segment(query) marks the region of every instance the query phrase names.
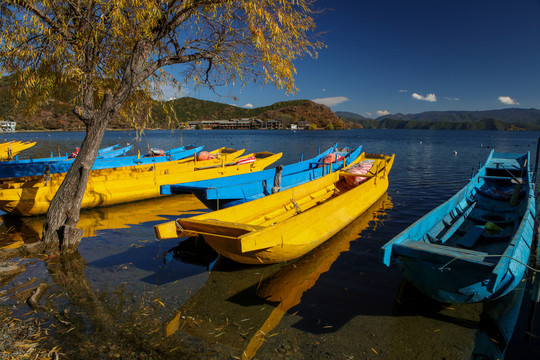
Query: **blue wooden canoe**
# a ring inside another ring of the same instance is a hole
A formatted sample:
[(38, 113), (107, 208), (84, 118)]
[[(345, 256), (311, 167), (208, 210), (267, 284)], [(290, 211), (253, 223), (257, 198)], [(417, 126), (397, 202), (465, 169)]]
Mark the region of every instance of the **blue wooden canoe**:
[[(23, 164), (37, 162), (59, 161), (66, 160), (70, 160), (68, 152), (63, 156), (53, 156), (53, 153), (51, 151), (51, 156), (44, 158), (35, 158), (31, 157), (28, 159), (18, 159), (18, 156), (15, 156), (14, 160), (0, 162), (0, 167), (10, 164)], [(100, 149), (98, 152), (97, 159), (110, 158), (121, 156), (126, 154), (132, 147), (132, 145), (128, 145), (124, 147), (120, 147), (118, 143), (115, 145)]]
[[(188, 146), (181, 147), (172, 149), (164, 152), (162, 156), (142, 156), (138, 155), (117, 157), (102, 157), (96, 158), (92, 170), (106, 169), (163, 162), (177, 160), (192, 156), (203, 149), (203, 146), (196, 147)], [(63, 158), (60, 160), (41, 160), (37, 159), (30, 161), (19, 160), (18, 162), (0, 163), (0, 178), (4, 179), (9, 178), (16, 178), (41, 175), (47, 171), (51, 174), (57, 174), (67, 172), (74, 159)], [(121, 155), (120, 151), (117, 155)]]
[(120, 147), (116, 148), (113, 146), (99, 150), (98, 153), (97, 159), (101, 159), (112, 158), (123, 156), (130, 150), (132, 149), (133, 145), (128, 145), (124, 147)]
[(466, 186), (450, 199), (417, 221), (382, 247), (379, 260), (389, 267), (394, 262), (411, 283), (424, 293), (438, 301), (468, 303), (498, 298), (512, 291), (523, 278), (530, 253), (535, 215), (534, 185), (530, 168), (530, 154), (498, 153), (492, 151), (485, 164)]
[[(287, 189), (319, 178), (329, 173), (341, 169), (359, 156), (361, 152), (361, 146), (354, 150), (347, 148), (337, 150), (337, 144), (313, 158), (284, 166), (252, 173), (207, 180), (163, 186), (161, 190), (161, 194), (169, 194), (192, 193), (204, 204), (210, 209), (215, 210), (228, 207), (263, 197), (275, 192)], [(333, 163), (326, 163), (322, 160), (327, 156), (333, 154), (337, 155), (343, 159)]]

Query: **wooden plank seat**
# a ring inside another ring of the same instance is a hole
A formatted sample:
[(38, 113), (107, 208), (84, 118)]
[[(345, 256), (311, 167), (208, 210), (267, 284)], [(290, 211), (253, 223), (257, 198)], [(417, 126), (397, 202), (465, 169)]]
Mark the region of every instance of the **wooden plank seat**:
[(476, 225), (472, 227), (471, 227), (461, 238), (457, 243), (459, 245), (466, 248), (472, 248), (480, 237), (484, 231), (485, 227), (480, 225)]
[(490, 260), (488, 253), (473, 250), (447, 246), (439, 244), (428, 243), (421, 241), (415, 241), (407, 240), (402, 243), (395, 244), (394, 247), (396, 254), (408, 256), (414, 254), (415, 258), (431, 261), (445, 261), (449, 258), (455, 258), (460, 259), (477, 264), (489, 267), (494, 267), (494, 264)]

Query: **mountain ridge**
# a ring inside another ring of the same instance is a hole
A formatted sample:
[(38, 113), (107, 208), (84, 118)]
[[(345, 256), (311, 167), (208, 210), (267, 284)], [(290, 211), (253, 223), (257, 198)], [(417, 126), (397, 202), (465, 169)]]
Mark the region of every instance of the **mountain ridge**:
[(389, 115), (381, 116), (375, 119), (366, 118), (358, 114), (342, 112), (335, 112), (345, 121), (351, 121), (356, 123), (364, 128), (375, 129), (452, 129), (475, 130), (540, 130), (540, 110), (533, 108), (528, 109), (516, 108), (473, 111), (432, 111), (413, 114), (406, 114), (398, 113)]

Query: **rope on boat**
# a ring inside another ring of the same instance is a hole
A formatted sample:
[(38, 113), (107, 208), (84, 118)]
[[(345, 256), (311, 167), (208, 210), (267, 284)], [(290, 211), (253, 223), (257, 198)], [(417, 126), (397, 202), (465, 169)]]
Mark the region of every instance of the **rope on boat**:
[[(536, 273), (540, 273), (540, 269), (536, 269), (533, 267), (521, 261), (509, 256), (505, 255), (477, 255), (469, 254), (471, 255), (467, 255), (467, 257), (476, 257), (480, 258), (493, 257), (507, 258), (511, 260), (515, 261), (524, 266), (531, 271), (535, 272)], [(442, 266), (438, 268), (439, 271), (443, 271), (448, 265), (450, 265), (453, 261), (461, 259), (458, 257), (454, 257), (454, 258)]]

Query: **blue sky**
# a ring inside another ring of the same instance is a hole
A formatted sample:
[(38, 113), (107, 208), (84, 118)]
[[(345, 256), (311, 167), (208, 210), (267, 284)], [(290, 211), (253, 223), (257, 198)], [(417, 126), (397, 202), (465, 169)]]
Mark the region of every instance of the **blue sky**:
[(254, 85), (242, 88), (236, 87), (219, 89), (221, 97), (204, 90), (184, 94), (197, 98), (233, 104), (243, 107), (261, 107), (285, 100), (308, 99), (328, 105), (334, 111), (348, 111), (371, 117), (392, 113), (418, 113), (426, 111), (463, 110), (487, 110), (514, 107), (540, 109), (540, 0), (400, 0), (322, 0), (317, 2), (318, 7), (330, 9), (316, 18), (317, 30), (322, 32), (327, 48), (321, 50), (318, 59), (306, 58), (296, 63), (297, 69), (296, 81), (299, 91), (292, 96), (271, 86)]

